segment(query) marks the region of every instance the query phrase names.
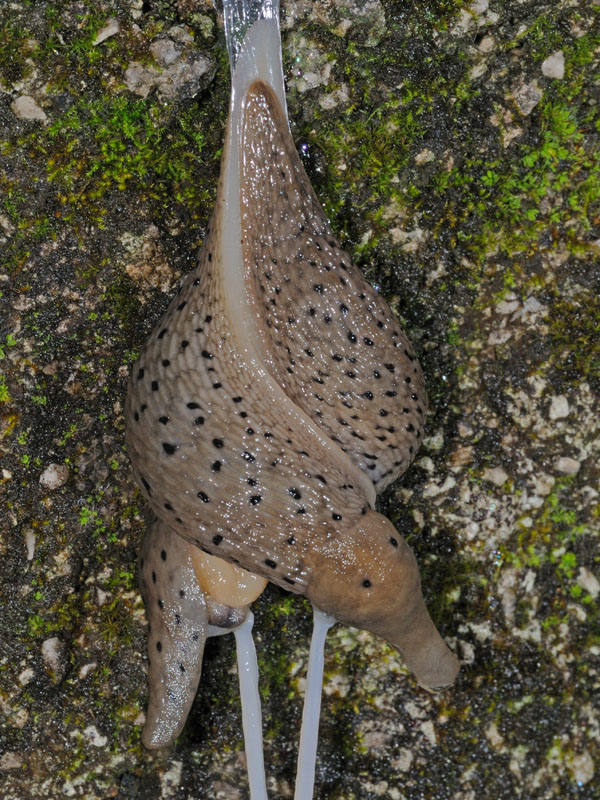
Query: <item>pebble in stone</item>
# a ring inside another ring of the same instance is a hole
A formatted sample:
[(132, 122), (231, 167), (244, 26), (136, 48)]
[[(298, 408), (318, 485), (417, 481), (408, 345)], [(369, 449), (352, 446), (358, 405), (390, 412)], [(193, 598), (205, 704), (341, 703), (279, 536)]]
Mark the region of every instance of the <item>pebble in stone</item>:
[(6, 751), (0, 758), (0, 771), (6, 771), (20, 769), (22, 765), (22, 758), (18, 753), (10, 751)]
[(552, 399), (549, 411), (549, 416), (552, 421), (568, 416), (569, 412), (569, 405), (567, 399), (564, 395), (559, 395), (552, 398)]
[(579, 571), (577, 578), (577, 582), (584, 590), (588, 592), (593, 599), (596, 599), (600, 591), (600, 582), (592, 572), (583, 566)]
[(535, 79), (527, 84), (524, 83), (513, 92), (513, 98), (516, 104), (523, 115), (528, 116), (536, 105), (538, 104), (543, 94), (542, 90), (539, 87)]
[(562, 51), (557, 51), (551, 55), (542, 62), (541, 69), (544, 76), (556, 79), (561, 79), (564, 77), (565, 65), (565, 59)]
[(28, 95), (22, 95), (14, 100), (11, 104), (11, 109), (16, 116), (22, 119), (29, 120), (47, 121), (47, 115), (32, 97)]
[(64, 465), (51, 463), (42, 473), (39, 478), (39, 483), (44, 487), (52, 490), (58, 488), (67, 482), (70, 473), (68, 468)]
[(164, 39), (154, 42), (151, 48), (152, 52), (158, 63), (164, 66), (162, 70), (150, 66), (146, 67), (138, 62), (131, 62), (124, 73), (125, 84), (129, 90), (144, 98), (156, 87), (159, 97), (163, 100), (171, 99), (184, 91), (190, 96), (194, 96), (200, 88), (200, 80), (210, 69), (211, 63), (208, 59), (200, 55), (187, 58), (180, 55), (178, 47), (170, 40)]
[(58, 682), (62, 676), (66, 667), (64, 657), (64, 643), (57, 637), (51, 637), (43, 642), (42, 647), (42, 657), (46, 668), (51, 675), (54, 681)]
[(564, 474), (574, 474), (578, 472), (581, 466), (579, 461), (575, 459), (568, 457), (560, 457), (556, 462), (555, 466), (558, 471)]
[(502, 486), (509, 478), (508, 474), (500, 467), (486, 469), (483, 474), (484, 479), (488, 480), (498, 487)]
[(99, 30), (93, 43), (95, 46), (103, 42), (107, 39), (119, 32), (120, 28), (118, 21), (114, 18), (110, 18), (105, 25)]

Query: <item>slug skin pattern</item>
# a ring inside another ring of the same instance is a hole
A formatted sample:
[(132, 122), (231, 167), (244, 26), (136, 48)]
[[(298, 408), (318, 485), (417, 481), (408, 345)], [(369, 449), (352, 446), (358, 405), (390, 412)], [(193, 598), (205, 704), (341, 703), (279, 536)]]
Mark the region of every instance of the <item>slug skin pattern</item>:
[[(207, 602), (199, 588), (189, 600), (194, 579), (190, 557), (196, 547), (307, 597), (322, 610), (344, 622), (379, 633), (399, 649), (423, 686), (443, 686), (453, 681), (458, 665), (433, 625), (423, 602), (415, 557), (389, 521), (373, 510), (375, 493), (407, 469), (421, 438), (427, 401), (421, 372), (412, 350), (386, 304), (364, 280), (334, 239), (293, 145), (284, 111), (269, 86), (257, 80), (248, 87), (242, 101), (239, 192), (243, 263), (232, 267), (225, 257), (228, 211), (223, 172), (211, 225), (196, 268), (187, 278), (132, 369), (126, 407), (127, 445), (137, 479), (156, 517), (143, 545), (142, 588), (152, 629), (149, 643), (151, 700), (144, 740), (149, 747), (171, 742), (181, 729), (197, 686), (207, 621)], [(245, 308), (231, 308), (232, 283), (242, 285)], [(233, 620), (235, 611), (221, 606), (221, 613)], [(184, 599), (179, 593), (185, 578)]]
[(271, 90), (265, 84), (255, 84), (247, 94), (241, 149), (248, 155), (243, 164), (242, 197), (242, 222), (247, 290), (255, 304), (258, 334), (264, 348), (263, 359), (269, 371), (291, 399), (369, 476), (378, 492), (404, 472), (416, 451), (422, 432), (427, 403), (422, 374), (411, 347), (383, 299), (367, 283), (334, 238), (293, 145), (286, 120)]

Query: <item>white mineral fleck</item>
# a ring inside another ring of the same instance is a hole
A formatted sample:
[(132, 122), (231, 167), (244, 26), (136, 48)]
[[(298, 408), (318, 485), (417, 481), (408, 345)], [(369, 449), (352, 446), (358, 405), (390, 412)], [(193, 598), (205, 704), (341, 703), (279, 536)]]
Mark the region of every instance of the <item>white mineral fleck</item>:
[(560, 395), (552, 397), (549, 413), (550, 420), (555, 420), (566, 417), (569, 413), (569, 405), (567, 399), (564, 395)]
[(473, 67), (469, 72), (469, 80), (473, 81), (477, 79), (483, 75), (487, 70), (487, 64), (483, 61)]
[(81, 667), (78, 673), (78, 678), (83, 679), (97, 668), (97, 662), (90, 662), (92, 663), (85, 664)]
[(394, 770), (402, 772), (407, 772), (410, 768), (414, 757), (412, 752), (407, 748), (400, 748), (399, 752), (399, 756), (393, 761), (391, 765)]
[(520, 304), (517, 298), (513, 299), (507, 297), (500, 301), (496, 306), (496, 310), (500, 315), (509, 314), (513, 312), (518, 308)]
[(34, 676), (34, 672), (32, 668), (28, 667), (21, 672), (18, 677), (19, 683), (23, 686), (27, 684), (32, 680)]
[(593, 573), (591, 573), (586, 567), (581, 567), (577, 576), (577, 583), (595, 600), (600, 592), (600, 582)]
[(66, 483), (69, 477), (69, 469), (64, 465), (52, 463), (42, 473), (39, 478), (39, 483), (44, 487), (52, 490), (58, 488)]
[(35, 550), (35, 541), (36, 543), (35, 535), (32, 529), (29, 528), (24, 531), (24, 537), (27, 554), (27, 560), (31, 561), (33, 559)]
[(560, 457), (555, 464), (556, 470), (566, 475), (578, 473), (581, 465), (579, 461), (570, 457)]
[(90, 744), (96, 747), (103, 747), (107, 744), (108, 738), (100, 733), (94, 725), (90, 725), (83, 730), (83, 734), (86, 738)]
[(0, 771), (7, 771), (20, 768), (22, 764), (22, 760), (21, 756), (17, 753), (10, 751), (6, 751), (0, 758)]
[(178, 790), (181, 780), (183, 762), (179, 761), (173, 761), (171, 764), (170, 769), (161, 776), (161, 798), (169, 798), (174, 797)]
[(421, 731), (431, 746), (436, 746), (437, 743), (437, 739), (433, 722), (432, 720), (427, 720), (420, 724)]
[(104, 26), (99, 30), (93, 43), (95, 46), (103, 42), (107, 39), (119, 32), (120, 28), (118, 21), (114, 18), (110, 18)]
[(11, 109), (16, 116), (22, 119), (29, 120), (47, 121), (47, 116), (43, 110), (31, 96), (23, 95), (14, 100), (11, 104)]
[(502, 736), (499, 732), (496, 723), (491, 723), (485, 731), (486, 737), (492, 746), (496, 749), (500, 750), (504, 744), (504, 740)]
[(501, 486), (507, 481), (509, 476), (503, 469), (499, 467), (485, 469), (483, 475), (484, 479), (488, 480), (497, 486)]
[(571, 756), (568, 765), (574, 779), (579, 785), (585, 785), (593, 778), (595, 771), (595, 766), (593, 758), (586, 749), (582, 753)]
[(319, 105), (325, 110), (330, 110), (340, 105), (347, 105), (349, 101), (348, 87), (344, 84), (339, 88), (322, 96), (319, 100)]
[(543, 61), (541, 67), (542, 73), (547, 77), (557, 79), (561, 79), (564, 77), (565, 59), (562, 51), (557, 51), (552, 54)]
[(433, 152), (429, 148), (425, 148), (415, 156), (415, 162), (419, 165), (429, 163), (434, 160), (435, 156)]
[(64, 646), (59, 637), (52, 637), (42, 642), (42, 657), (46, 667), (53, 675), (55, 678), (59, 677), (63, 669), (63, 661), (62, 657)]
[(486, 53), (490, 52), (493, 48), (495, 44), (494, 38), (491, 36), (485, 36), (479, 44), (479, 48), (481, 52)]
[(523, 83), (513, 92), (513, 98), (521, 113), (528, 116), (542, 98), (543, 92), (539, 87), (535, 79), (527, 84)]
[(488, 343), (491, 345), (499, 345), (504, 343), (510, 339), (512, 335), (512, 331), (506, 328), (500, 328), (497, 330), (493, 330), (490, 334), (488, 338)]

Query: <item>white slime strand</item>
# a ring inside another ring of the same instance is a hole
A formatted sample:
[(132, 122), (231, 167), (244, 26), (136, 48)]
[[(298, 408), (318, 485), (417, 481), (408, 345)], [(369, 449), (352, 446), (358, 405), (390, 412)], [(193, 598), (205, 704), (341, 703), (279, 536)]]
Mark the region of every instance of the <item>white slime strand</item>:
[(258, 670), (256, 652), (251, 632), (254, 619), (253, 614), (249, 612), (244, 622), (233, 630), (236, 638), (237, 659), (242, 711), (242, 718), (246, 757), (251, 800), (268, 800), (263, 757), (262, 723), (261, 706), (258, 688)]
[(335, 620), (322, 612), (314, 606), (314, 625), (310, 648), (299, 749), (295, 792), (294, 800), (312, 800), (313, 796), (321, 701), (324, 661), (324, 646), (327, 633), (330, 627), (334, 624)]

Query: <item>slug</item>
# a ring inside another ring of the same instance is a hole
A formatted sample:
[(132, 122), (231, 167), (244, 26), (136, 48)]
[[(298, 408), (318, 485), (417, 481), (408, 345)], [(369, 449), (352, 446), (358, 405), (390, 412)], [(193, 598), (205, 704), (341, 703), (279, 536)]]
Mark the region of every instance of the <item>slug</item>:
[(423, 601), (415, 556), (390, 522), (374, 510), (376, 494), (406, 470), (420, 444), (428, 406), (420, 365), (386, 302), (363, 278), (333, 234), (293, 145), (285, 104), (277, 4), (225, 1), (225, 22), (232, 67), (232, 90), (216, 204), (196, 268), (187, 277), (132, 368), (126, 404), (126, 440), (135, 475), (155, 517), (144, 540), (140, 573), (149, 624), (149, 707), (143, 741), (151, 748), (169, 744), (181, 731), (198, 685), (204, 641), (212, 627), (235, 628), (247, 617), (247, 607), (269, 581), (308, 598), (317, 609), (341, 622), (377, 633), (397, 648), (420, 684), (431, 689), (453, 683), (459, 664), (435, 628)]

